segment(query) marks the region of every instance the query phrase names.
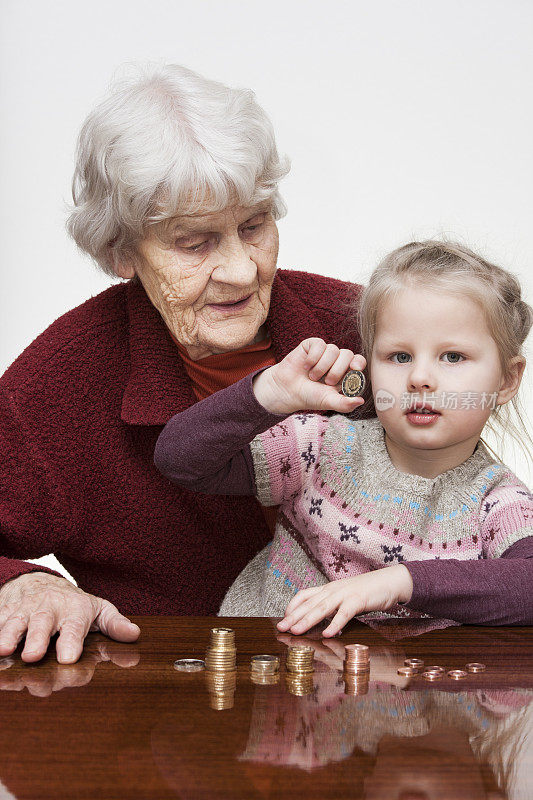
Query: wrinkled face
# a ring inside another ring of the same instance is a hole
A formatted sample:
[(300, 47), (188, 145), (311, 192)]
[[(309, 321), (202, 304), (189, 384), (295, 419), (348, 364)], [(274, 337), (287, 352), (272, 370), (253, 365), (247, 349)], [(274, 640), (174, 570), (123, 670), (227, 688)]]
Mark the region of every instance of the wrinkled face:
[(177, 340), (186, 347), (191, 358), (196, 360), (212, 354), (227, 352), (248, 345), (262, 337), (261, 328), (267, 317), (278, 252), (278, 233), (269, 200), (250, 207), (232, 205), (220, 212), (203, 213), (175, 218), (165, 231), (164, 243), (153, 235), (143, 240), (138, 247), (142, 262), (135, 270), (150, 299)]
[[(386, 431), (387, 441), (414, 455), (428, 449), (442, 452), (461, 445), (473, 450), (495, 404), (508, 401), (499, 394), (504, 382), (497, 346), (488, 329), (481, 307), (468, 297), (422, 287), (406, 287), (380, 310), (371, 361), (371, 379), (377, 414)], [(435, 409), (439, 413), (431, 415), (409, 414), (409, 404), (414, 399), (425, 400), (436, 395)], [(380, 409), (376, 398), (380, 390), (391, 393), (396, 401), (390, 408)]]

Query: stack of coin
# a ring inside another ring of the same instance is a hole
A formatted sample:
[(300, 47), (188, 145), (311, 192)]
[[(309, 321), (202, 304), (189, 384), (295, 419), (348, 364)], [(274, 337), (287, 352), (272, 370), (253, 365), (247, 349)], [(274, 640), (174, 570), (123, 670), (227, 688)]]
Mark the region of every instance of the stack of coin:
[(253, 656), (251, 660), (251, 679), (253, 683), (260, 685), (271, 685), (279, 682), (279, 666), (280, 662), (279, 657), (270, 655), (259, 655)]
[(207, 649), (205, 663), (207, 671), (233, 671), (236, 667), (236, 658), (235, 637), (234, 630), (227, 628), (215, 628), (211, 630), (211, 640), (210, 647)]
[(363, 695), (368, 693), (369, 687), (369, 678), (370, 672), (368, 671), (358, 674), (344, 673), (344, 693), (348, 695)]
[(309, 674), (314, 672), (314, 648), (304, 645), (299, 646), (293, 646), (289, 647), (286, 662), (286, 666), (287, 672), (299, 675)]
[(345, 694), (356, 695), (362, 695), (368, 693), (370, 672), (369, 651), (367, 645), (355, 644), (350, 644), (345, 646), (344, 672)]
[(297, 696), (303, 696), (311, 693), (314, 690), (313, 673), (297, 673), (287, 672), (285, 677), (286, 686), (290, 694)]
[(210, 699), (210, 707), (216, 710), (221, 710), (233, 708), (234, 704), (234, 698), (236, 687), (236, 671), (226, 672), (218, 671), (220, 672), (206, 672), (206, 681)]
[(344, 671), (345, 675), (364, 675), (370, 672), (369, 650), (368, 646), (360, 644), (347, 644), (345, 648)]

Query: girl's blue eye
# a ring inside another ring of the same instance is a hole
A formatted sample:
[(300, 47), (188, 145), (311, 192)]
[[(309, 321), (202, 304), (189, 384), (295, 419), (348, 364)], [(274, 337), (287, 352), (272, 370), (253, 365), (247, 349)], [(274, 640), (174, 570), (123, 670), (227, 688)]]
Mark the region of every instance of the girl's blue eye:
[[(411, 357), (408, 353), (402, 352), (398, 352), (400, 353), (395, 353), (390, 356), (390, 360), (391, 360), (395, 363), (403, 364), (411, 362)], [(443, 359), (448, 363), (459, 363), (463, 360), (465, 360), (465, 357), (458, 353), (450, 351), (442, 355), (445, 356), (450, 356), (450, 359)]]
[[(391, 358), (394, 362), (395, 363), (401, 363), (399, 364), (408, 363), (409, 359), (411, 358), (409, 354), (404, 352), (399, 352), (401, 353), (394, 353), (391, 357)], [(396, 356), (398, 356), (398, 360), (394, 360)], [(404, 361), (403, 357), (407, 357)]]
[(448, 363), (460, 363), (460, 360), (464, 360), (464, 356), (458, 353), (451, 351), (444, 354), (442, 355), (447, 356), (452, 356), (457, 357), (451, 360), (446, 359)]

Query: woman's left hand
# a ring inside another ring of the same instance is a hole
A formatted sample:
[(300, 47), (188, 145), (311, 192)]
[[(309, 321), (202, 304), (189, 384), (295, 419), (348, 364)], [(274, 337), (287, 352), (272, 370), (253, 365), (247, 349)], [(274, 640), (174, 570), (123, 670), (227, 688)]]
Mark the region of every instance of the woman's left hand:
[(276, 625), (280, 631), (291, 631), (294, 635), (302, 634), (318, 623), (334, 614), (332, 621), (322, 634), (324, 636), (334, 636), (341, 631), (347, 622), (355, 616), (374, 611), (385, 611), (399, 602), (408, 602), (412, 597), (413, 585), (409, 570), (401, 564), (394, 565), (352, 577), (334, 581), (324, 585), (299, 591), (287, 606), (284, 619)]

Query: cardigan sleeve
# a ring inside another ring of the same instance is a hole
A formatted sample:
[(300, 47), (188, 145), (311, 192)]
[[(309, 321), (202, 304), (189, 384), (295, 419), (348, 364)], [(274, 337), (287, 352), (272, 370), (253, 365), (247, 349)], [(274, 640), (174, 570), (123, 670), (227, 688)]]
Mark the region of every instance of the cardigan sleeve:
[(25, 558), (39, 558), (54, 552), (63, 528), (62, 515), (59, 509), (58, 490), (49, 462), (42, 450), (35, 434), (40, 428), (39, 420), (34, 411), (39, 405), (39, 399), (18, 390), (3, 388), (0, 392), (0, 585), (20, 575), (31, 572), (45, 572), (62, 577), (58, 572), (43, 566), (25, 562)]

